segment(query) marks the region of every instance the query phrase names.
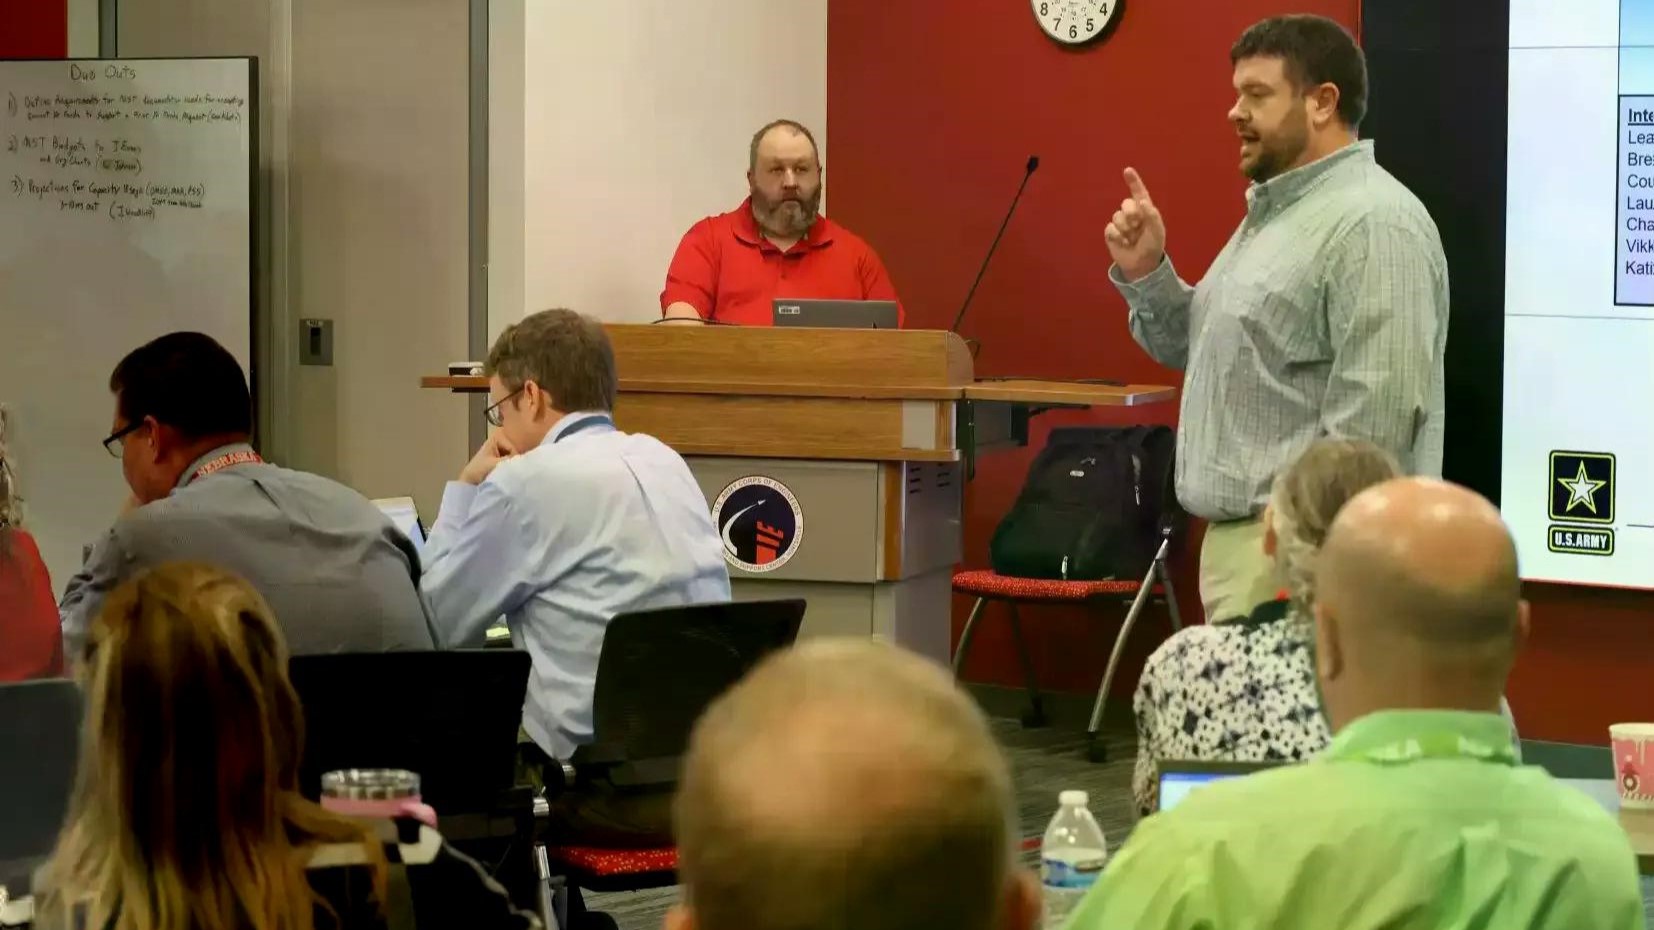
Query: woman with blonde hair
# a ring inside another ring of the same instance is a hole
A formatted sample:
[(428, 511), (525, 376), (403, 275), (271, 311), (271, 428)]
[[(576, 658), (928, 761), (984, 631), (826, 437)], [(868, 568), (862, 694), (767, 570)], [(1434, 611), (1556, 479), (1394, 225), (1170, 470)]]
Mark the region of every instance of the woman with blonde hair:
[(448, 849), (434, 829), (413, 822), (360, 820), (335, 814), (302, 797), (298, 790), (303, 724), (299, 699), (288, 677), (286, 647), (264, 601), (248, 584), (214, 567), (175, 564), (157, 568), (116, 588), (91, 628), (82, 669), (87, 697), (80, 768), (67, 826), (43, 875), (42, 925), (99, 930), (352, 930), (419, 926), (532, 929), (536, 918), (512, 910), (502, 889), (487, 878), (474, 862)]
[(1331, 737), (1317, 698), (1308, 619), (1313, 600), (1314, 560), (1339, 509), (1359, 492), (1402, 474), (1394, 458), (1371, 442), (1322, 438), (1275, 477), (1265, 514), (1264, 552), (1273, 559), (1282, 597), (1257, 606), (1249, 616), (1219, 619), (1207, 625), (1185, 628), (1162, 644), (1148, 660), (1134, 698), (1139, 744), (1132, 789), (1140, 814), (1154, 811), (1158, 800), (1158, 760), (1301, 761), (1327, 747)]
[(60, 676), (63, 664), (61, 632), (49, 574), (33, 536), (23, 528), (23, 502), (17, 487), (16, 473), (8, 445), (10, 412), (0, 405), (0, 683)]

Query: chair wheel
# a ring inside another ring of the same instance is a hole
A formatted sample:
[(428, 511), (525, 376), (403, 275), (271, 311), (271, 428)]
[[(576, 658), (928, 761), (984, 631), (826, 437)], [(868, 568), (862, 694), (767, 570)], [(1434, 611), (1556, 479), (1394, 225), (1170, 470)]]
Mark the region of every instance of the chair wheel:
[(1093, 763), (1101, 763), (1107, 761), (1108, 757), (1107, 744), (1099, 737), (1094, 735), (1088, 738), (1085, 750), (1086, 759)]
[(1036, 729), (1043, 728), (1049, 725), (1049, 720), (1042, 707), (1037, 705), (1024, 711), (1019, 719), (1024, 729)]

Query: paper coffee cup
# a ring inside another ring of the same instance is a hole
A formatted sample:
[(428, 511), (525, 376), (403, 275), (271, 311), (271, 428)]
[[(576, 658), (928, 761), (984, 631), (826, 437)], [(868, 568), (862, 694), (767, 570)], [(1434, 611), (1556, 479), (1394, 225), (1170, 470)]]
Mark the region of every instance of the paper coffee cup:
[(1616, 782), (1622, 809), (1654, 810), (1654, 723), (1622, 723), (1609, 726)]

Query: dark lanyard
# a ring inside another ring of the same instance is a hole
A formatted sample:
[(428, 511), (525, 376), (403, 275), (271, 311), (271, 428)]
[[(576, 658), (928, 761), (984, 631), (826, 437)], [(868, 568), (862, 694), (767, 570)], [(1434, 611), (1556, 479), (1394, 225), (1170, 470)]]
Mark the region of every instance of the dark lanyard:
[(596, 415), (580, 419), (564, 430), (553, 440), (554, 444), (563, 440), (581, 431), (600, 425), (607, 425), (612, 428), (614, 424), (612, 418), (606, 415)]

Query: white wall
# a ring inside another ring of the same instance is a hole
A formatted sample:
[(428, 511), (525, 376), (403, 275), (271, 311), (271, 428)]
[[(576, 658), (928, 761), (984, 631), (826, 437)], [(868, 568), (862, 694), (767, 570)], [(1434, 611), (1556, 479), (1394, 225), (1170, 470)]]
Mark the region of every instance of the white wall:
[(67, 47), (68, 57), (75, 58), (97, 57), (99, 53), (99, 0), (68, 0), (67, 6), (68, 28), (68, 38)]
[[(414, 495), (427, 519), (432, 519), (444, 484), (467, 460), (467, 405), (463, 398), (418, 388), (418, 379), (467, 354), (468, 114), (468, 4), (455, 0), (120, 0), (120, 51), (124, 56), (257, 55), (261, 62), (261, 157), (263, 178), (265, 302), (260, 370), (265, 451), (280, 463), (331, 476), (372, 497)], [(297, 321), (314, 317), (334, 320), (333, 366), (297, 365)]]
[(747, 147), (753, 130), (774, 118), (792, 118), (810, 126), (825, 147), (827, 0), (609, 0), (500, 0), (491, 7), (489, 335), (528, 312), (562, 305), (615, 322), (655, 319), (667, 265), (680, 237), (697, 219), (733, 208), (746, 194)]

